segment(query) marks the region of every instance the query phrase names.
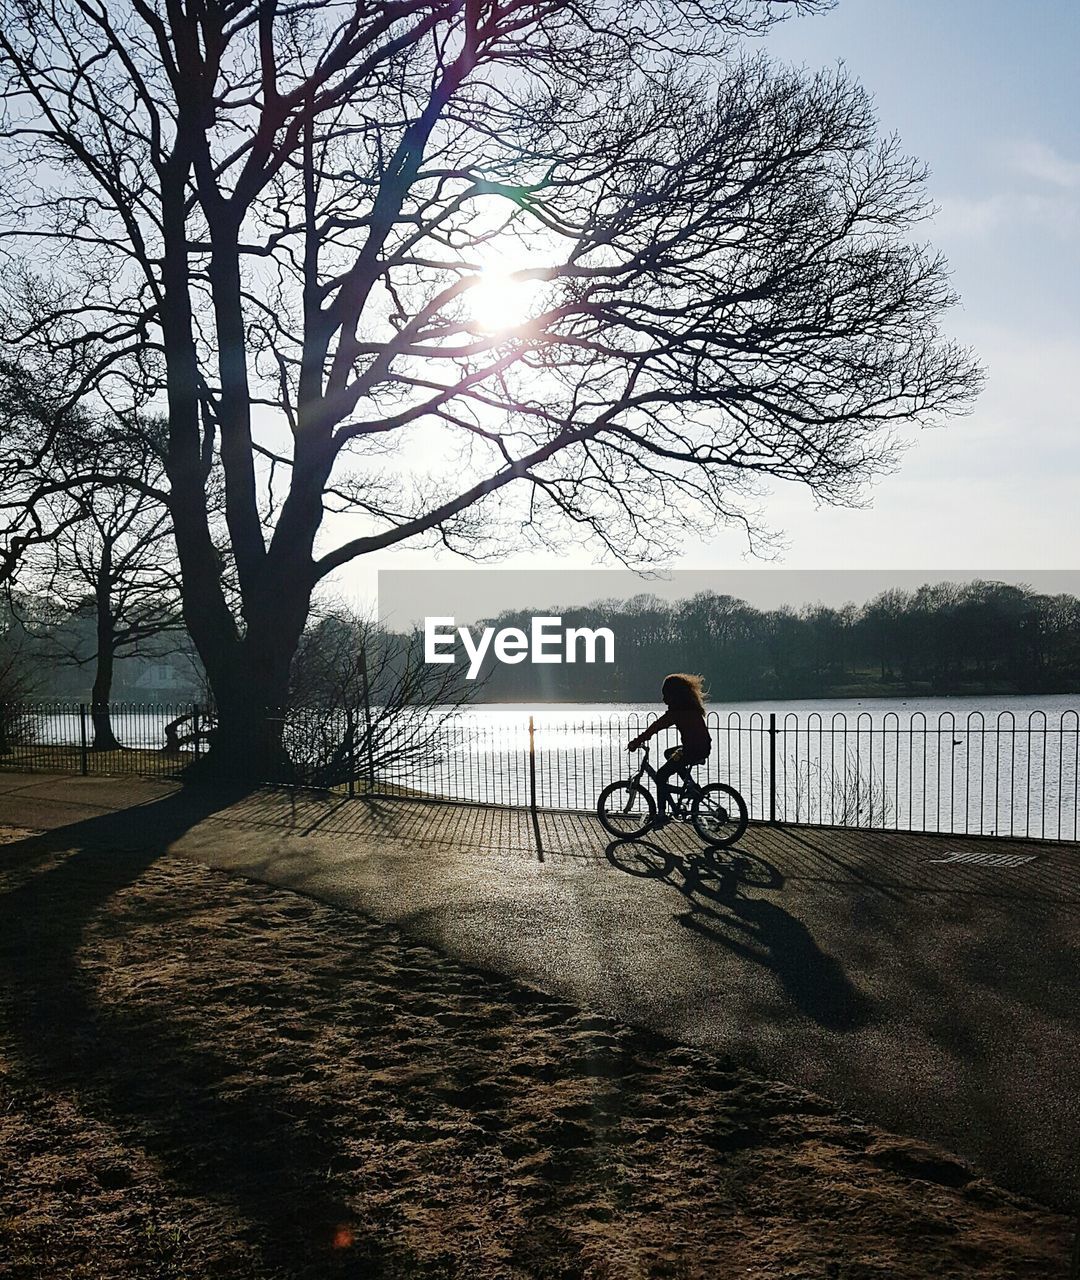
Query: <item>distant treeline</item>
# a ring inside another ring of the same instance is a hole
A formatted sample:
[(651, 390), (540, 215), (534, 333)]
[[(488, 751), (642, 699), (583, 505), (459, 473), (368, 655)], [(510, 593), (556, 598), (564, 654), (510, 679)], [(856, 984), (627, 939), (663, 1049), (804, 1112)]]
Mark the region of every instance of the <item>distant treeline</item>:
[[(614, 665), (485, 664), (486, 680), (478, 698), (483, 701), (655, 701), (665, 673), (681, 670), (704, 674), (713, 701), (811, 697), (1073, 692), (1080, 690), (1080, 599), (1065, 595), (1049, 596), (992, 580), (967, 583), (926, 585), (913, 592), (890, 590), (861, 606), (759, 609), (731, 596), (703, 593), (671, 605), (647, 594), (625, 601), (601, 601), (587, 607), (543, 610), (561, 616), (565, 627), (610, 627), (616, 638)], [(528, 628), (531, 614), (507, 612), (486, 625)]]

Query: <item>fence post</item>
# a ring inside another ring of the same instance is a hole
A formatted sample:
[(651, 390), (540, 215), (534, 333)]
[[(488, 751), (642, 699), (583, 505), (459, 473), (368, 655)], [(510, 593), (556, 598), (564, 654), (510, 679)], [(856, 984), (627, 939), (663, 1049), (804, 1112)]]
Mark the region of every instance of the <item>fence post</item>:
[(82, 776), (88, 776), (88, 746), (87, 723), (87, 709), (86, 704), (80, 704), (80, 770)]
[(366, 650), (366, 644), (361, 646), (360, 656), (366, 742), (367, 772), (367, 789), (369, 794), (374, 793), (375, 789), (375, 769), (373, 743), (369, 677)]
[(537, 810), (536, 783), (535, 734), (534, 716), (530, 713), (528, 726), (529, 734), (529, 808), (535, 814)]
[(345, 710), (346, 724), (347, 768), (348, 773), (347, 784), (347, 793), (350, 799), (355, 797), (355, 744), (354, 740), (355, 732), (353, 716), (351, 708), (346, 706)]
[(200, 755), (200, 716), (198, 702), (192, 703), (192, 718), (193, 748), (195, 759), (198, 762)]
[(771, 711), (769, 723), (769, 821), (770, 825), (776, 825), (776, 713)]

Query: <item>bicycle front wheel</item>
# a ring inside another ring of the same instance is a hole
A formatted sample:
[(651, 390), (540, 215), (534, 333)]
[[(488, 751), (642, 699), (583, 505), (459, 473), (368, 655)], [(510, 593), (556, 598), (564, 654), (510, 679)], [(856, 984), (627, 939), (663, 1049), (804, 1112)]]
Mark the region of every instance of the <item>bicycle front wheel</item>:
[(713, 783), (704, 787), (691, 804), (691, 821), (698, 835), (707, 843), (714, 846), (731, 846), (742, 836), (748, 826), (748, 811), (742, 796), (733, 788), (725, 784)]
[(656, 808), (654, 799), (647, 790), (635, 783), (623, 781), (612, 783), (601, 792), (597, 804), (597, 816), (605, 829), (618, 838), (631, 839), (642, 835), (649, 830), (655, 820)]

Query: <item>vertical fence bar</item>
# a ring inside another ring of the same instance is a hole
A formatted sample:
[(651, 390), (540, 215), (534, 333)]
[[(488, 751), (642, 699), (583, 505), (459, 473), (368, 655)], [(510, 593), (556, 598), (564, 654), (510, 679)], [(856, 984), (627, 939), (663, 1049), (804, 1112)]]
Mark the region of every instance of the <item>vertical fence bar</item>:
[(770, 712), (769, 723), (769, 825), (776, 825), (776, 712)]
[(1016, 756), (1016, 728), (1015, 717), (1010, 712), (1010, 759), (1009, 782), (1009, 817), (1010, 821), (1009, 834), (1011, 838), (1015, 833), (1015, 825), (1016, 789), (1015, 780), (1016, 770), (1015, 766)]
[(360, 655), (361, 673), (367, 752), (367, 783), (369, 792), (375, 792), (375, 770), (372, 735), (372, 727), (368, 667), (365, 647), (361, 646)]
[(82, 776), (88, 776), (88, 749), (87, 726), (87, 711), (86, 704), (80, 704), (80, 771)]
[[(1032, 725), (1033, 713), (1029, 713), (1026, 736), (1026, 765), (1025, 774), (1027, 783), (1026, 790), (1025, 813), (1025, 827), (1023, 835), (1031, 836), (1031, 831), (1032, 738)], [(1042, 812), (1045, 816), (1045, 750), (1044, 750), (1040, 775), (1043, 781), (1044, 792)]]
[(528, 725), (529, 743), (529, 808), (535, 814), (537, 810), (536, 776), (535, 729), (534, 718), (530, 713)]
[[(1078, 818), (1080, 818), (1080, 717), (1073, 711), (1074, 724), (1073, 781), (1073, 840), (1080, 838), (1080, 829), (1078, 829)], [(1062, 722), (1065, 716), (1061, 716)]]
[[(1059, 716), (1058, 739), (1057, 809), (1056, 838), (1062, 839), (1063, 822), (1062, 817), (1062, 805), (1065, 773), (1064, 766), (1066, 745), (1065, 740), (1065, 722), (1068, 712), (1062, 712)], [(1073, 780), (1074, 800), (1074, 808), (1077, 793), (1080, 789), (1080, 781), (1074, 772)], [(1074, 839), (1076, 834), (1076, 825), (1074, 819)]]
[[(823, 821), (824, 781), (824, 732), (823, 717), (817, 713), (818, 742), (816, 759), (817, 779), (817, 814), (819, 823)], [(808, 795), (812, 787), (808, 776)], [(831, 751), (831, 729), (830, 731), (830, 753)]]

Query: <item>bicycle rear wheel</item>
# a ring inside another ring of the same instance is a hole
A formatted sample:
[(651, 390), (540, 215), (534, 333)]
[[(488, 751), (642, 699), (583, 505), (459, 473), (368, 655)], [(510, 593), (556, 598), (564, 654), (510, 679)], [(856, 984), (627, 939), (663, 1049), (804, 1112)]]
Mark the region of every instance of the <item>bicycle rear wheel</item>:
[(694, 799), (691, 808), (691, 821), (698, 835), (708, 844), (719, 847), (732, 845), (742, 836), (748, 826), (748, 811), (742, 796), (733, 788), (725, 784), (713, 783), (702, 788), (701, 794)]
[(614, 782), (601, 792), (597, 804), (597, 815), (604, 828), (614, 836), (630, 840), (647, 832), (655, 820), (656, 806), (652, 795), (644, 788), (628, 781)]

